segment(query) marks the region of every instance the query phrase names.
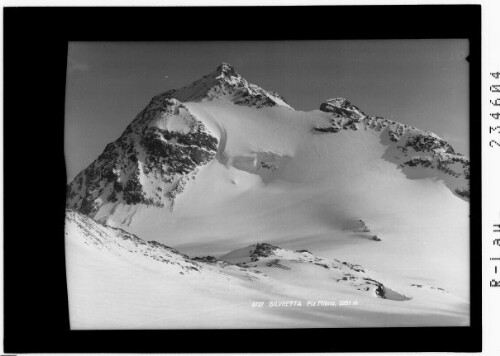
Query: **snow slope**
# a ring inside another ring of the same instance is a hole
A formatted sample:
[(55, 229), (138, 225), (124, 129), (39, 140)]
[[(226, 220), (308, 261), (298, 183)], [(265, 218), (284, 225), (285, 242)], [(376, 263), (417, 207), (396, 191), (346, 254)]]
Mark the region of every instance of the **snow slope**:
[[(435, 309), (434, 303), (449, 303), (448, 297), (454, 295), (464, 301), (453, 320), (459, 325), (468, 323), (467, 304), (469, 296), (469, 161), (435, 134), (382, 118), (368, 115), (343, 98), (329, 99), (320, 105), (320, 110), (305, 112), (294, 110), (277, 95), (247, 82), (227, 64), (222, 64), (217, 70), (189, 86), (157, 95), (135, 119), (120, 138), (115, 142), (68, 186), (68, 206), (110, 226), (121, 228), (146, 240), (157, 240), (192, 257), (203, 255), (221, 256), (232, 250), (263, 241), (291, 250), (305, 249), (319, 252), (326, 258), (347, 260), (377, 272), (376, 280), (399, 286), (404, 281), (401, 293), (412, 295), (436, 290), (417, 286), (437, 286), (450, 292), (446, 297), (441, 293), (422, 300), (415, 297), (409, 302), (419, 304), (420, 316), (437, 309), (447, 316), (446, 306)], [(375, 314), (388, 312), (379, 297), (367, 303)], [(425, 322), (417, 313), (412, 312), (407, 324)], [(270, 296), (257, 289), (256, 293), (264, 300)], [(357, 223), (361, 218), (370, 231)], [(382, 241), (372, 240), (376, 234)]]
[[(90, 218), (69, 209), (66, 220), (66, 245), (71, 329), (196, 328), (269, 328), (367, 326), (447, 325), (466, 324), (467, 304), (439, 287), (423, 285), (416, 286), (401, 284), (393, 289), (375, 278), (376, 274), (359, 265), (317, 257), (307, 250), (293, 251), (262, 243), (235, 250), (218, 259), (211, 257), (190, 259), (173, 249), (155, 242), (147, 242), (124, 231), (97, 223)], [(263, 303), (259, 308), (252, 303)], [(390, 313), (390, 318), (380, 316)]]

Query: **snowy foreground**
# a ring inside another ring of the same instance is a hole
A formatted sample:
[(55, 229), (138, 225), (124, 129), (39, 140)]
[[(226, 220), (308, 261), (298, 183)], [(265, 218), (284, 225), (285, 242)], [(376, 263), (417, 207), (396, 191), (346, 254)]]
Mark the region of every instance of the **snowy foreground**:
[(110, 143), (102, 154), (68, 185), (66, 245), (71, 328), (261, 328), (391, 326), (456, 326), (469, 324), (469, 160), (433, 133), (366, 114), (343, 98), (326, 100), (317, 111), (304, 112), (293, 109), (282, 97), (247, 82), (225, 63), (214, 72), (186, 87), (157, 95), (114, 143)]
[(469, 305), (442, 288), (429, 285), (410, 285), (406, 281), (386, 279), (384, 275), (344, 261), (321, 258), (306, 250), (292, 251), (265, 244), (257, 244), (233, 251), (217, 259), (208, 257), (191, 259), (175, 250), (155, 242), (146, 242), (122, 230), (102, 225), (74, 211), (68, 211), (67, 220), (68, 282), (71, 310), (71, 324), (74, 329), (95, 328), (99, 329), (168, 328), (262, 328), (388, 326), (435, 325), (465, 325)]

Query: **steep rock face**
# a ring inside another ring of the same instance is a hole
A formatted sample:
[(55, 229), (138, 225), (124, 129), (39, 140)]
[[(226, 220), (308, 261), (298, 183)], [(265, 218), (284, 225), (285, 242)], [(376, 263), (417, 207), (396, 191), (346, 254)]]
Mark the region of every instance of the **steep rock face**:
[(168, 91), (157, 96), (155, 99), (174, 98), (182, 102), (195, 101), (209, 101), (215, 99), (227, 99), (238, 105), (250, 106), (258, 108), (265, 107), (282, 106), (292, 109), (279, 94), (275, 92), (265, 90), (254, 84), (250, 83), (236, 72), (232, 66), (226, 63), (222, 63), (215, 71), (207, 75), (185, 87)]
[(455, 152), (451, 145), (432, 132), (421, 130), (411, 126), (386, 119), (382, 117), (366, 115), (358, 108), (342, 98), (328, 100), (320, 106), (320, 110), (332, 114), (329, 125), (325, 127), (315, 127), (314, 131), (320, 133), (336, 133), (342, 130), (350, 130), (354, 131), (371, 129), (380, 132), (382, 138), (386, 137), (389, 139), (384, 142), (388, 147), (384, 158), (397, 164), (407, 176), (414, 178), (412, 168), (419, 167), (428, 168), (428, 176), (441, 178), (455, 194), (466, 200), (469, 198), (470, 164), (469, 159), (462, 155)]
[(185, 183), (196, 175), (198, 168), (215, 158), (218, 140), (210, 134), (202, 122), (192, 115), (184, 105), (175, 99), (163, 98), (155, 98), (149, 104), (126, 129), (119, 139), (107, 145), (103, 153), (86, 169), (77, 175), (68, 186), (68, 207), (79, 211), (92, 217), (105, 203), (142, 204), (172, 208), (175, 196), (181, 192)]

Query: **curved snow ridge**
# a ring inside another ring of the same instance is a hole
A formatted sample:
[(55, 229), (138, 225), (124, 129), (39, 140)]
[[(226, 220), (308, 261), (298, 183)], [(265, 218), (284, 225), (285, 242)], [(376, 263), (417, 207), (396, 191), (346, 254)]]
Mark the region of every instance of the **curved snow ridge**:
[(256, 269), (273, 278), (286, 278), (281, 272), (277, 274), (273, 273), (275, 269), (288, 271), (295, 279), (299, 275), (304, 273), (304, 267), (309, 270), (311, 266), (314, 274), (322, 278), (328, 278), (340, 285), (344, 285), (351, 289), (368, 294), (374, 297), (396, 301), (404, 301), (411, 300), (412, 298), (384, 285), (384, 284), (370, 277), (369, 271), (359, 265), (341, 261), (334, 259), (327, 259), (319, 257), (306, 250), (298, 250), (294, 251), (280, 248), (276, 246), (266, 243), (258, 243), (231, 252), (220, 257), (219, 260), (225, 261), (243, 268), (251, 268)]
[[(84, 246), (94, 254), (98, 252), (105, 260), (113, 256), (123, 262), (144, 267), (152, 272), (165, 273), (179, 277), (178, 282), (189, 283), (190, 277), (208, 278), (213, 281), (218, 280), (229, 281), (236, 280), (253, 280), (265, 277), (259, 275), (260, 272), (231, 265), (222, 261), (218, 261), (209, 257), (201, 258), (191, 258), (175, 249), (156, 241), (146, 241), (124, 230), (100, 223), (85, 215), (67, 208), (66, 212), (65, 231), (67, 252), (75, 247), (75, 245)], [(185, 288), (191, 288), (186, 283)]]
[(66, 213), (65, 232), (67, 240), (86, 245), (92, 248), (111, 255), (122, 257), (134, 263), (144, 263), (148, 261), (167, 265), (176, 272), (182, 271), (183, 273), (200, 272), (201, 266), (192, 260), (187, 256), (172, 248), (155, 241), (145, 241), (132, 234), (120, 229), (101, 224), (88, 217), (70, 209), (66, 209)]

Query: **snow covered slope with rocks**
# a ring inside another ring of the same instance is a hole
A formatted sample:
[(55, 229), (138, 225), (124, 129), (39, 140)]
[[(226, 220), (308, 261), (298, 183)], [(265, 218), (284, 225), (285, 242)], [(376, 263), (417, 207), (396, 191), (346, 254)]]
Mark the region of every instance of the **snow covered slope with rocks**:
[[(315, 127), (315, 131), (322, 133), (338, 132), (342, 130), (366, 130), (371, 129), (381, 132), (381, 139), (390, 147), (382, 157), (397, 164), (408, 177), (418, 178), (429, 177), (435, 177), (443, 180), (452, 192), (465, 199), (469, 198), (470, 194), (469, 190), (470, 168), (469, 160), (463, 155), (455, 152), (451, 145), (432, 132), (420, 130), (414, 127), (379, 117), (369, 116), (343, 98), (329, 99), (319, 107), (324, 112), (332, 113), (332, 119), (327, 127)], [(428, 169), (411, 169), (415, 167)]]
[[(321, 327), (409, 325), (408, 317), (429, 321), (430, 325), (453, 325), (461, 320), (467, 309), (467, 304), (444, 290), (431, 286), (399, 284), (403, 294), (376, 280), (377, 274), (361, 266), (338, 260), (321, 258), (306, 250), (291, 251), (265, 243), (260, 243), (236, 250), (218, 258), (210, 256), (190, 258), (171, 248), (156, 242), (147, 242), (125, 231), (97, 223), (90, 218), (68, 209), (66, 220), (66, 241), (69, 300), (71, 325), (72, 329), (99, 328), (188, 328), (192, 327), (211, 328), (234, 327), (242, 328), (269, 327)], [(373, 307), (377, 304), (377, 313), (392, 312), (393, 318), (382, 320), (366, 318), (366, 312), (374, 313)], [(430, 304), (439, 311), (428, 310)], [(443, 317), (440, 309), (446, 310), (447, 315)], [(254, 303), (263, 303), (259, 308)]]
[(186, 87), (161, 94), (153, 98), (149, 104), (126, 129), (119, 139), (107, 145), (104, 151), (90, 166), (75, 177), (68, 187), (68, 206), (91, 216), (95, 215), (105, 203), (130, 205), (141, 204), (172, 208), (175, 196), (181, 192), (187, 180), (194, 178), (199, 167), (214, 159), (219, 141), (207, 129), (199, 118), (195, 117), (181, 101), (227, 100), (236, 104), (250, 106), (258, 108), (277, 105), (291, 109), (277, 93), (269, 92), (247, 81), (235, 72), (233, 68), (224, 62), (212, 73)]
[[(402, 280), (407, 284), (398, 293), (413, 295), (404, 288), (421, 292), (429, 289), (414, 287), (420, 285), (438, 286), (467, 301), (469, 294), (469, 160), (435, 134), (382, 118), (368, 115), (344, 98), (328, 99), (316, 110), (305, 112), (293, 109), (279, 96), (246, 81), (228, 64), (222, 64), (214, 72), (183, 88), (166, 92), (155, 97), (115, 142), (109, 144), (101, 155), (68, 185), (68, 207), (106, 225), (122, 229), (147, 241), (158, 241), (192, 257), (204, 255), (221, 256), (230, 251), (262, 241), (290, 250), (320, 251), (325, 258), (347, 260), (378, 272), (383, 277), (373, 279), (392, 288)], [(458, 324), (468, 323), (468, 315), (463, 313)], [(362, 219), (368, 228), (356, 223)], [(437, 300), (445, 295), (435, 294)]]
[[(146, 205), (172, 208), (176, 196), (182, 192), (187, 181), (195, 178), (199, 168), (214, 159), (217, 152), (220, 162), (253, 173), (257, 172), (280, 171), (282, 161), (290, 160), (299, 148), (298, 143), (314, 133), (336, 133), (342, 130), (372, 130), (380, 132), (380, 139), (387, 148), (382, 158), (395, 162), (408, 177), (435, 177), (443, 180), (453, 192), (465, 198), (469, 197), (469, 160), (462, 155), (456, 154), (451, 146), (434, 134), (378, 117), (369, 116), (343, 98), (328, 99), (319, 109), (329, 116), (320, 115), (316, 112), (304, 113), (295, 111), (276, 94), (249, 83), (229, 65), (224, 63), (212, 73), (184, 88), (169, 91), (155, 97), (127, 128), (117, 141), (109, 144), (101, 155), (86, 169), (79, 174), (68, 186), (68, 206), (94, 217), (106, 204), (123, 205)], [(211, 105), (197, 105), (191, 108), (187, 102), (233, 104), (247, 106), (251, 109), (233, 107), (223, 108), (214, 107), (216, 116), (210, 112)], [(227, 110), (231, 117), (229, 122), (216, 110)], [(249, 124), (245, 123), (247, 115), (253, 121)], [(418, 171), (423, 173), (414, 173), (414, 167), (423, 168)], [(278, 110), (255, 110), (274, 107)], [(306, 139), (310, 144), (314, 144), (314, 138)], [(313, 125), (312, 132), (306, 132)], [(227, 125), (231, 130), (229, 138)]]

